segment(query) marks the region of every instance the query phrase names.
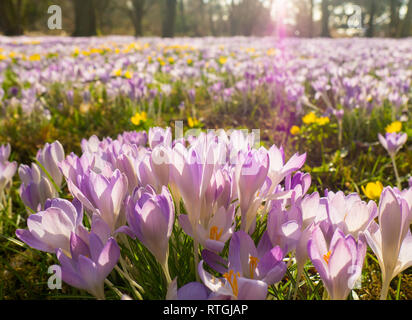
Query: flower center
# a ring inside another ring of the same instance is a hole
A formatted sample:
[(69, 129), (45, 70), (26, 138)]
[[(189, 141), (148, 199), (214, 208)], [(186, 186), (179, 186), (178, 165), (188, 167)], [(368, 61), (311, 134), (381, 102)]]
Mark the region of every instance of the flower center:
[(331, 251), (328, 251), (327, 254), (323, 255), (323, 258), (328, 265), (329, 261), (331, 255)]
[(238, 288), (237, 277), (240, 277), (240, 275), (238, 271), (236, 274), (232, 271), (234, 270), (228, 270), (230, 271), (222, 275), (228, 282), (231, 287), (233, 293), (237, 298), (238, 294)]
[(219, 232), (219, 228), (216, 226), (212, 226), (210, 229), (209, 239), (216, 240), (216, 241), (220, 240), (221, 237), (223, 232), (223, 228), (222, 230), (221, 228)]
[(259, 261), (260, 260), (256, 257), (250, 256), (249, 259), (249, 264), (250, 278), (253, 279), (254, 279), (254, 271), (257, 267), (257, 265)]

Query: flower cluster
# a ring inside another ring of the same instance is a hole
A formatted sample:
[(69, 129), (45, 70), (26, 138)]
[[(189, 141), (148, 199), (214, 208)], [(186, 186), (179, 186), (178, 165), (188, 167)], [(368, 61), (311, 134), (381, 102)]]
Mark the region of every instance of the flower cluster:
[[(107, 138), (100, 140), (95, 136), (82, 141), (82, 156), (72, 153), (65, 158), (60, 143), (47, 144), (37, 155), (39, 166), (32, 164), (32, 168), (22, 165), (19, 170), (22, 177), (21, 195), (27, 206), (36, 212), (28, 217), (26, 229), (16, 230), (17, 237), (33, 248), (56, 254), (62, 268), (62, 278), (68, 284), (87, 291), (100, 299), (104, 299), (104, 284), (113, 267), (138, 287), (126, 260), (126, 252), (131, 250), (124, 235), (137, 240), (149, 250), (162, 268), (168, 285), (167, 299), (197, 298), (202, 299), (265, 299), (270, 286), (282, 280), (293, 258), (297, 265), (297, 278), (301, 277), (305, 263), (310, 260), (320, 275), (329, 299), (346, 299), (361, 275), (368, 244), (376, 255), (382, 270), (383, 284), (382, 298), (386, 297), (389, 282), (397, 274), (412, 264), (409, 226), (412, 220), (412, 189), (383, 188), (378, 207), (374, 201), (364, 202), (358, 194), (327, 191), (322, 197), (318, 192), (308, 193), (311, 183), (310, 175), (300, 171), (306, 160), (306, 155), (294, 154), (287, 161), (283, 149), (274, 145), (269, 148), (255, 146), (255, 135), (236, 130), (229, 134), (222, 130), (172, 139), (171, 128), (153, 127), (147, 132), (125, 132), (116, 139)], [(193, 241), (196, 281), (187, 283), (179, 289), (169, 270), (168, 260), (171, 253), (170, 238), (176, 228), (184, 231)], [(69, 201), (57, 197), (56, 190), (61, 184), (64, 177), (73, 200)], [(116, 265), (121, 260), (122, 270)], [(261, 230), (256, 238), (257, 227)]]

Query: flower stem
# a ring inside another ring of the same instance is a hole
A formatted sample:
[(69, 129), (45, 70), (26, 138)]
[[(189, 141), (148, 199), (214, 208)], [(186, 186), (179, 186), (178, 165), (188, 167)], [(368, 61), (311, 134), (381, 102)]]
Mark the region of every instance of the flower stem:
[(194, 239), (193, 246), (194, 246), (193, 251), (194, 249), (194, 256), (195, 268), (195, 272), (196, 280), (198, 281), (200, 280), (197, 269), (198, 268), (199, 260), (198, 253), (198, 249), (199, 245), (197, 240)]
[(385, 300), (387, 299), (388, 291), (389, 291), (390, 279), (384, 279), (382, 283), (382, 287), (381, 291), (380, 300)]
[(168, 288), (169, 286), (172, 281), (169, 270), (168, 264), (168, 260), (167, 258), (164, 264), (162, 264), (162, 268), (165, 276), (166, 278)]
[(400, 191), (401, 189), (401, 183), (397, 168), (395, 159), (395, 155), (391, 155), (391, 158), (395, 174), (395, 175), (397, 182), (397, 186)]

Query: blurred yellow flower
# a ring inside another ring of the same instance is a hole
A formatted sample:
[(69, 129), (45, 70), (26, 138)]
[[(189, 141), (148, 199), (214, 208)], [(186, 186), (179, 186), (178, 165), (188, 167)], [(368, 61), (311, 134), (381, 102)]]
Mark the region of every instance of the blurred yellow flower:
[(292, 135), (296, 135), (299, 134), (300, 130), (301, 129), (297, 126), (295, 125), (291, 127), (290, 132)]
[(307, 114), (302, 118), (302, 121), (306, 124), (310, 124), (315, 122), (317, 118), (314, 112), (311, 112)]
[(136, 126), (140, 124), (140, 122), (146, 122), (147, 120), (147, 115), (144, 111), (140, 113), (138, 112), (131, 118), (131, 122)]
[(173, 57), (169, 57), (168, 60), (169, 64), (173, 64), (174, 62), (174, 58)]
[(383, 189), (383, 186), (381, 182), (379, 181), (375, 182), (369, 182), (366, 186), (366, 190), (364, 186), (361, 187), (364, 193), (369, 199), (373, 200), (377, 200), (379, 199)]
[(198, 125), (199, 123), (199, 122), (196, 118), (188, 117), (187, 122), (188, 120), (188, 125), (191, 129), (192, 128)]
[(1, 54), (0, 55), (0, 61), (3, 60), (5, 60), (7, 57)]
[(127, 79), (131, 79), (133, 75), (133, 73), (129, 71), (126, 71), (124, 74), (124, 75)]
[(120, 77), (122, 74), (122, 70), (121, 69), (117, 69), (113, 71), (113, 74), (118, 77)]
[(369, 103), (373, 101), (373, 98), (370, 94), (367, 98), (367, 102), (369, 102)]
[(222, 65), (226, 63), (228, 58), (223, 56), (219, 57), (219, 60), (218, 60), (221, 65), (222, 63)]
[(190, 65), (193, 63), (193, 60), (190, 58), (187, 59), (187, 64)]
[(322, 126), (330, 122), (330, 119), (327, 117), (320, 117), (315, 120), (318, 125)]
[(41, 58), (40, 54), (34, 54), (29, 57), (29, 61), (40, 61), (41, 59)]
[(387, 133), (396, 133), (402, 130), (402, 123), (399, 121), (395, 121), (393, 122), (387, 126), (386, 127), (385, 129)]
[(267, 54), (268, 56), (272, 56), (276, 54), (276, 49), (272, 48), (271, 48), (267, 50)]

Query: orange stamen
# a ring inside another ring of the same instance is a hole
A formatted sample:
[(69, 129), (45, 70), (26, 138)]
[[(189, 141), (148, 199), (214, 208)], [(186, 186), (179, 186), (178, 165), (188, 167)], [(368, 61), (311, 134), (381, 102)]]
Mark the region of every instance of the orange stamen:
[(216, 241), (220, 240), (221, 237), (223, 232), (223, 228), (222, 230), (221, 228), (219, 232), (219, 228), (216, 226), (212, 226), (210, 229), (209, 239), (216, 240)]
[(235, 274), (232, 269), (228, 271), (230, 272), (223, 274), (223, 276), (228, 282), (232, 289), (233, 294), (237, 297), (238, 295), (238, 288), (237, 277), (240, 277), (239, 271)]
[(328, 265), (329, 261), (331, 255), (331, 251), (328, 251), (327, 254), (324, 255), (323, 258)]
[(249, 259), (249, 264), (250, 278), (253, 279), (254, 277), (254, 271), (257, 267), (257, 265), (259, 261), (260, 260), (256, 257), (250, 256)]

